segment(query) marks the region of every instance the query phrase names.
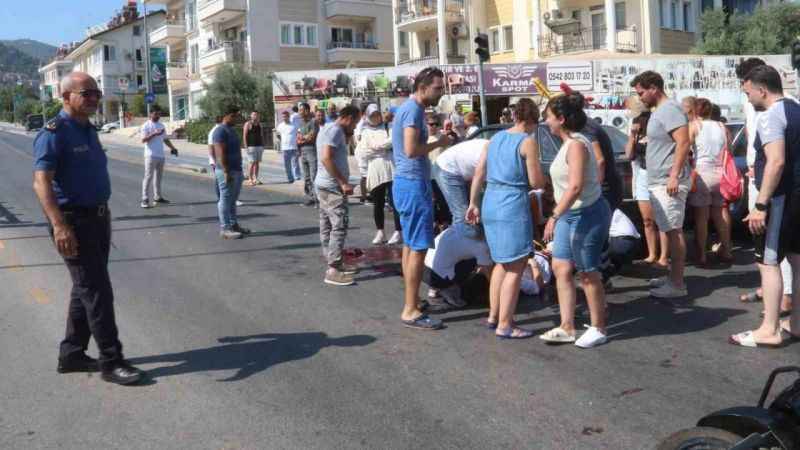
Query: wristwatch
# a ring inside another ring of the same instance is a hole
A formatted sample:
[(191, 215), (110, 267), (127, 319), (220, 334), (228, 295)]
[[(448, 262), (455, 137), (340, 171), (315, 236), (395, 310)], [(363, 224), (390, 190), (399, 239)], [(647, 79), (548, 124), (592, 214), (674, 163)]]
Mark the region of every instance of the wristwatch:
[(755, 202), (755, 209), (758, 211), (763, 212), (767, 211), (768, 207), (767, 204), (757, 202), (756, 204)]

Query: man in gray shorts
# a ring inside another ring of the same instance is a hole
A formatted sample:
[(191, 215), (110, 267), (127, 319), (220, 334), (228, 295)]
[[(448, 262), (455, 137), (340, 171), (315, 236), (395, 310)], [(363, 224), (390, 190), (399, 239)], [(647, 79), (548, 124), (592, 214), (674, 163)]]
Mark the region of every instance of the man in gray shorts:
[(247, 153), (249, 165), (248, 172), (248, 178), (249, 182), (252, 186), (263, 184), (259, 178), (259, 169), (264, 149), (264, 142), (263, 133), (258, 112), (255, 111), (250, 114), (250, 120), (245, 123), (243, 129), (243, 143)]
[(646, 159), (649, 192), (655, 221), (660, 231), (667, 233), (671, 259), (669, 276), (650, 280), (650, 295), (659, 298), (674, 298), (686, 296), (687, 292), (683, 279), (686, 253), (686, 246), (682, 228), (685, 214), (687, 196), (690, 189), (690, 167), (688, 162), (689, 146), (688, 120), (678, 103), (668, 98), (664, 92), (664, 80), (657, 72), (645, 71), (636, 76), (631, 84), (644, 104), (654, 109), (649, 120), (647, 130), (648, 141)]

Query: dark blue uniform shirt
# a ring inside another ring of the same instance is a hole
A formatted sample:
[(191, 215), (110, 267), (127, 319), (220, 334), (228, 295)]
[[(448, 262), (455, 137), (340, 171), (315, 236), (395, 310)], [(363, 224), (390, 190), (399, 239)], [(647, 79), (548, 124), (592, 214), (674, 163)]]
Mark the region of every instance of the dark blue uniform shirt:
[(220, 143), (225, 144), (225, 153), (227, 160), (228, 170), (233, 171), (242, 171), (242, 161), (240, 140), (235, 130), (224, 123), (217, 127), (212, 136), (212, 142), (216, 144)]
[(72, 119), (63, 109), (55, 119), (39, 132), (34, 141), (34, 171), (54, 171), (53, 188), (59, 205), (86, 207), (98, 206), (107, 202), (111, 194), (110, 180), (107, 168), (107, 157), (101, 146), (95, 127), (91, 123), (82, 124)]

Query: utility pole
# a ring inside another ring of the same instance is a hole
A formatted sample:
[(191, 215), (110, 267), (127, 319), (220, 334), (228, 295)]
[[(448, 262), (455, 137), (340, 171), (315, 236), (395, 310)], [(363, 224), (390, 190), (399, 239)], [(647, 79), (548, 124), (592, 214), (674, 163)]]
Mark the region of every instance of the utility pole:
[(474, 40), (477, 47), (475, 51), (476, 55), (478, 55), (479, 65), (478, 77), (479, 85), (479, 90), (481, 110), (481, 126), (488, 126), (487, 117), (487, 106), (485, 98), (485, 90), (483, 76), (483, 66), (484, 62), (488, 61), (490, 57), (488, 35), (479, 32)]
[[(152, 94), (150, 59), (149, 32), (147, 25), (147, 12), (146, 3), (143, 2), (143, 31), (145, 38), (145, 45), (144, 58), (146, 69), (145, 78), (146, 76), (146, 94)], [(146, 102), (146, 109), (148, 117), (150, 116), (151, 106), (150, 102)]]

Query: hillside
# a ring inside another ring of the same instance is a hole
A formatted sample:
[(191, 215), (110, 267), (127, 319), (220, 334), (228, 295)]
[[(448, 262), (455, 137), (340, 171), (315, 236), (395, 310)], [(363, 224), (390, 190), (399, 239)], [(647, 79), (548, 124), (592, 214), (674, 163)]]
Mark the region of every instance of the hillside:
[(0, 85), (6, 85), (15, 83), (18, 81), (26, 82), (32, 80), (38, 80), (38, 73), (39, 61), (15, 48), (0, 44)]
[(20, 39), (16, 40), (0, 40), (0, 44), (14, 48), (35, 59), (41, 61), (48, 61), (56, 54), (57, 47), (31, 39)]

